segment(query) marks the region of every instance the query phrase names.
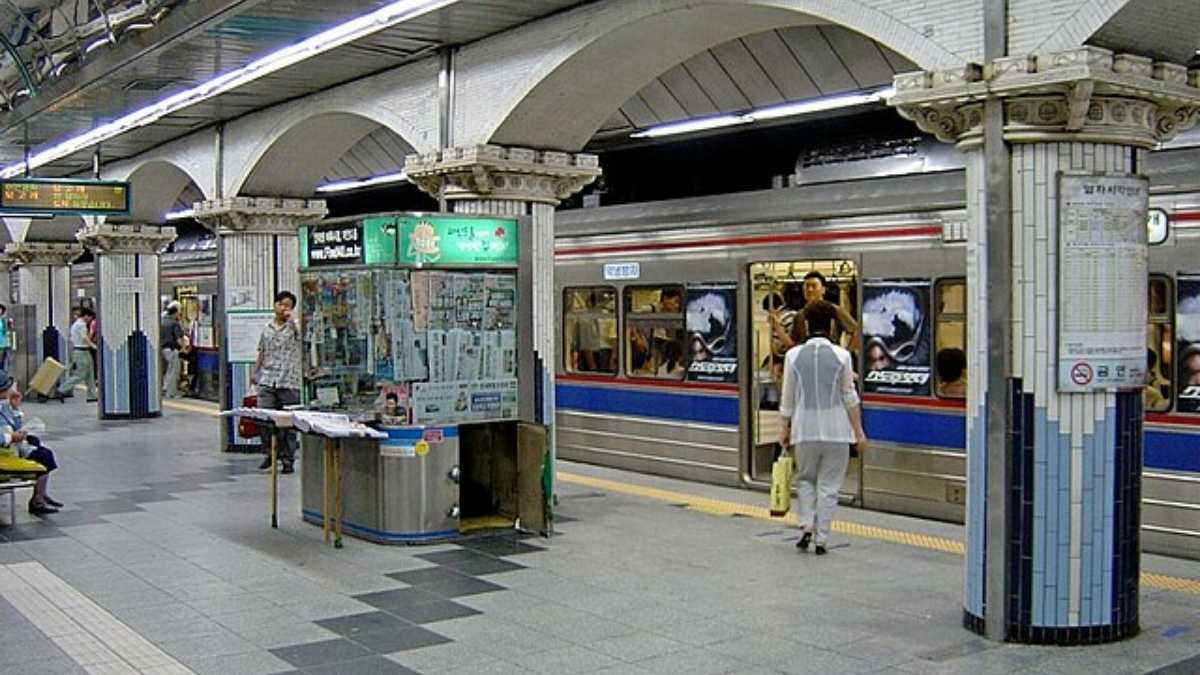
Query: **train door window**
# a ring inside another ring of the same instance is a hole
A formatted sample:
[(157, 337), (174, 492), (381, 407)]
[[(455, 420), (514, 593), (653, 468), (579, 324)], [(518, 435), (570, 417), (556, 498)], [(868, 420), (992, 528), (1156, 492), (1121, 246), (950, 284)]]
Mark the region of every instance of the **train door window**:
[(1152, 275), (1149, 280), (1148, 290), (1147, 361), (1147, 380), (1143, 392), (1144, 409), (1148, 412), (1165, 412), (1170, 410), (1172, 401), (1173, 355), (1172, 296), (1170, 278), (1162, 275)]
[(967, 372), (966, 343), (966, 322), (967, 300), (965, 279), (944, 279), (936, 284), (935, 347), (935, 390), (938, 397), (952, 399), (964, 399), (966, 395)]
[[(841, 309), (840, 315), (852, 322), (857, 315), (858, 267), (852, 260), (803, 260), (805, 261), (753, 263), (749, 268), (751, 292), (751, 361), (753, 373), (750, 392), (751, 428), (751, 457), (748, 465), (753, 479), (768, 481), (773, 461), (779, 452), (779, 409), (785, 353), (795, 342), (791, 333), (805, 304), (816, 293)], [(839, 322), (835, 339), (852, 352), (856, 351), (857, 341), (854, 336), (857, 326), (841, 326)], [(820, 285), (814, 272), (825, 280)]]
[(564, 339), (564, 369), (570, 373), (594, 373), (612, 375), (617, 374), (618, 352), (616, 298), (616, 289), (611, 287), (578, 287), (564, 289), (563, 303)]
[(638, 378), (683, 379), (685, 371), (685, 332), (683, 308), (683, 287), (678, 285), (629, 287), (624, 290), (625, 323), (625, 371), (628, 376)]

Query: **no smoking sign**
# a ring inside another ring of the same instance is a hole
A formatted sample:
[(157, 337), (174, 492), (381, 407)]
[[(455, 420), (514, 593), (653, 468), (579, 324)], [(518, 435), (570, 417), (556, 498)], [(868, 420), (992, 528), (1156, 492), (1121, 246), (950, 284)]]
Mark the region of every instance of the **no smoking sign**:
[(1094, 375), (1092, 367), (1089, 364), (1080, 362), (1073, 365), (1070, 372), (1071, 379), (1077, 386), (1085, 386), (1091, 383)]

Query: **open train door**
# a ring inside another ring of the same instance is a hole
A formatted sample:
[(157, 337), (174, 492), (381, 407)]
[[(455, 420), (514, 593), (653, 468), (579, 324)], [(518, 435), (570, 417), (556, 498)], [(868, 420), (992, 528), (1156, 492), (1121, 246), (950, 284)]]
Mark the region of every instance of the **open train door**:
[[(840, 256), (818, 259), (805, 259), (751, 263), (748, 267), (748, 310), (742, 313), (748, 322), (749, 360), (743, 367), (743, 428), (748, 430), (747, 440), (743, 445), (742, 469), (745, 480), (754, 487), (769, 487), (772, 466), (781, 451), (779, 405), (785, 352), (792, 346), (791, 331), (796, 318), (806, 302), (806, 277), (817, 271), (824, 278), (823, 297), (843, 310), (843, 316), (851, 318), (856, 326), (859, 319), (859, 282), (860, 258), (856, 256)], [(856, 452), (852, 451), (846, 479), (842, 489), (841, 502), (858, 505), (862, 503), (862, 463)], [(860, 341), (856, 331), (841, 326), (835, 341), (850, 351), (857, 373)], [(820, 291), (819, 280), (809, 281), (808, 296)]]

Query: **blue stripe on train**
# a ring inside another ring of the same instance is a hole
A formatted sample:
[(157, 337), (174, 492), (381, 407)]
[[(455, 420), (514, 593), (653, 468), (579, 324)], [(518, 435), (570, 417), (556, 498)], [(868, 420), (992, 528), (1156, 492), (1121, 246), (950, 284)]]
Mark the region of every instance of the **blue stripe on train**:
[(645, 390), (573, 385), (558, 383), (556, 387), (556, 404), (558, 408), (600, 413), (612, 413), (735, 426), (739, 424), (739, 403), (737, 397), (723, 396), (712, 396)]
[[(599, 413), (609, 413), (727, 425), (739, 425), (738, 399), (733, 397), (578, 385), (558, 383), (556, 387), (557, 404), (558, 408)], [(963, 415), (868, 407), (864, 411), (866, 430), (871, 439), (883, 442), (916, 444), (962, 451), (965, 437), (965, 419)], [(1200, 472), (1200, 434), (1148, 430), (1144, 440), (1144, 467), (1154, 469)]]
[(965, 441), (965, 417), (959, 413), (950, 414), (908, 410), (877, 408), (872, 407), (868, 404), (864, 409), (864, 423), (866, 434), (870, 439), (884, 442), (933, 446), (964, 451)]
[(1195, 472), (1200, 472), (1200, 434), (1145, 430), (1143, 445), (1144, 458), (1143, 463), (1146, 468)]

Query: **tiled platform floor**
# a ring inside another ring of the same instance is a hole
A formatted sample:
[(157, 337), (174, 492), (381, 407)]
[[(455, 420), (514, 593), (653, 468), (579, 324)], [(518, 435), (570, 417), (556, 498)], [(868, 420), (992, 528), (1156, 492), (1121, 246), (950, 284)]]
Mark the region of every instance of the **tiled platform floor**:
[[(323, 546), (319, 529), (300, 521), (297, 476), (283, 478), (281, 528), (268, 528), (267, 476), (256, 469), (258, 458), (216, 453), (217, 421), (207, 414), (169, 410), (162, 420), (100, 424), (78, 398), (66, 404), (28, 404), (29, 414), (45, 418), (62, 467), (52, 480), (52, 493), (69, 505), (62, 513), (37, 520), (22, 511), (17, 525), (0, 531), (0, 673), (194, 673), (220, 675), (288, 673), (771, 673), (1200, 673), (1200, 594), (1143, 589), (1143, 634), (1120, 644), (1070, 649), (991, 644), (961, 629), (962, 558), (951, 553), (841, 535), (825, 558), (797, 553), (792, 532), (770, 521), (704, 513), (667, 502), (560, 481), (560, 534), (550, 540), (501, 537), (433, 547), (381, 547), (350, 538), (342, 551)], [(572, 473), (731, 501), (762, 502), (754, 493), (563, 464)], [(843, 508), (839, 516), (847, 521), (960, 539), (961, 527)], [(1200, 580), (1200, 564), (1145, 556), (1148, 571)], [(32, 579), (37, 592), (20, 593), (13, 579)]]

